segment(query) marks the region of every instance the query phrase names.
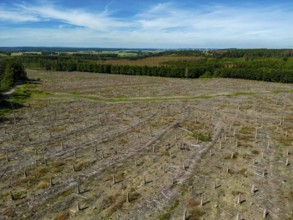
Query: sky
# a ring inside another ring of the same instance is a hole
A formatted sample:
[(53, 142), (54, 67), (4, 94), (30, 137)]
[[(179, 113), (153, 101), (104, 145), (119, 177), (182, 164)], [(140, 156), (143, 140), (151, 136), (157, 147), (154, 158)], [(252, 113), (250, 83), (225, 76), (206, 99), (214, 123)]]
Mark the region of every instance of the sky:
[(293, 48), (293, 0), (175, 0), (171, 1), (155, 0), (0, 0), (0, 46), (5, 47), (21, 46), (74, 47), (133, 48), (263, 48)]

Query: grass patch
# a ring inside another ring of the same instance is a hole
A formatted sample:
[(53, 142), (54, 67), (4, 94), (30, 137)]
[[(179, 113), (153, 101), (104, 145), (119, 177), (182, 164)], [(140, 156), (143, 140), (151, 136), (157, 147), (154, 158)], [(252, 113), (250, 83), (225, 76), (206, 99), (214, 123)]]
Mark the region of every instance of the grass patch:
[(159, 220), (169, 220), (171, 217), (173, 211), (177, 208), (179, 204), (179, 200), (176, 200), (172, 206), (165, 212), (167, 213), (165, 213), (160, 216), (159, 215)]
[(203, 134), (200, 132), (193, 132), (193, 136), (197, 139), (204, 142), (207, 142), (212, 140), (211, 136), (209, 134), (208, 136)]
[(10, 96), (6, 98), (4, 97), (0, 102), (0, 122), (5, 120), (5, 116), (10, 113), (24, 106), (24, 104), (27, 100), (28, 99), (32, 97), (37, 98), (42, 98), (47, 97), (52, 95), (47, 93), (43, 93), (42, 91), (37, 90), (37, 85), (35, 84), (24, 84), (19, 86), (18, 86), (14, 93), (10, 95)]

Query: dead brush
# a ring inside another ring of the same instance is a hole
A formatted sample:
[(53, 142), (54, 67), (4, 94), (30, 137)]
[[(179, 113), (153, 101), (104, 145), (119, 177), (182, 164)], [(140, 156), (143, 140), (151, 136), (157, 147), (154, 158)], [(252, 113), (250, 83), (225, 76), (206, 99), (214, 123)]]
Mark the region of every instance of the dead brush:
[(201, 218), (205, 213), (204, 211), (200, 209), (200, 202), (192, 198), (188, 198), (185, 202), (185, 205), (187, 210), (188, 216), (187, 214), (188, 219), (196, 220)]
[(67, 220), (70, 216), (69, 212), (65, 211), (57, 213), (54, 219), (55, 220)]
[(77, 164), (73, 167), (75, 167), (75, 171), (80, 171), (85, 169), (89, 167), (94, 161), (90, 160), (84, 160), (77, 162)]

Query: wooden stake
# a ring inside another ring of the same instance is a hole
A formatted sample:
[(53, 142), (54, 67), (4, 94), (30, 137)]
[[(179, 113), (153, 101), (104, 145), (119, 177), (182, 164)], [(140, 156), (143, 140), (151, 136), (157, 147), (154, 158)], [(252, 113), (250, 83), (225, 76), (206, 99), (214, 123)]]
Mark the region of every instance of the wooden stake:
[(79, 183), (77, 186), (77, 194), (81, 194), (80, 187)]
[(11, 200), (15, 200), (14, 196), (11, 190), (10, 192), (10, 196)]
[(116, 184), (116, 178), (114, 173), (112, 177), (114, 178), (112, 180), (113, 184)]
[(80, 205), (78, 201), (77, 204), (77, 211), (78, 211), (82, 210), (80, 209)]
[(135, 166), (138, 166), (138, 163), (136, 157), (135, 160)]
[(263, 218), (266, 219), (266, 216), (267, 218), (268, 213), (267, 209), (264, 209), (263, 214)]
[(176, 182), (176, 181), (173, 175), (172, 178), (172, 184), (173, 186)]
[(74, 172), (76, 172), (76, 169), (74, 163), (72, 166)]
[(164, 173), (167, 173), (167, 169), (165, 165), (163, 168)]
[(236, 217), (236, 220), (240, 220), (240, 217), (239, 212)]
[(183, 213), (183, 218), (181, 219), (186, 220), (187, 218), (187, 210), (185, 209)]
[(126, 197), (126, 202), (129, 203), (130, 203), (129, 196), (129, 192), (127, 192)]
[(235, 158), (234, 157), (234, 152), (232, 152), (231, 155), (231, 159)]
[(255, 185), (253, 184), (251, 189), (251, 193), (253, 193), (254, 195), (255, 191)]
[(288, 166), (290, 165), (289, 160), (287, 157), (285, 165)]
[(183, 170), (186, 170), (186, 165), (185, 167), (184, 161), (182, 166)]
[(50, 177), (50, 187), (53, 187), (54, 186), (52, 177)]
[(148, 184), (147, 183), (147, 180), (145, 176), (144, 177), (144, 185)]
[(239, 194), (238, 193), (237, 204), (241, 204), (241, 195)]
[(200, 202), (200, 206), (203, 206), (203, 195), (201, 194)]
[(262, 175), (264, 178), (266, 174), (266, 170), (264, 168)]

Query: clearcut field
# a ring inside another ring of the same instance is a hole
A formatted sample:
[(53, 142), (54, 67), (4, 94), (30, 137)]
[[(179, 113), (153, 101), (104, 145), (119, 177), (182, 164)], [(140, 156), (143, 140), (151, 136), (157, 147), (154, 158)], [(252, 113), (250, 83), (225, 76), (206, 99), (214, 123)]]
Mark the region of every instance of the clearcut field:
[(232, 79), (179, 79), (139, 76), (114, 75), (72, 72), (51, 72), (30, 70), (28, 74), (29, 78), (40, 79), (40, 85), (25, 85), (21, 87), (31, 93), (24, 106), (7, 115), (7, 120), (0, 123), (0, 219), (162, 219), (182, 219), (185, 214), (187, 219), (263, 219), (293, 219), (293, 85)]

